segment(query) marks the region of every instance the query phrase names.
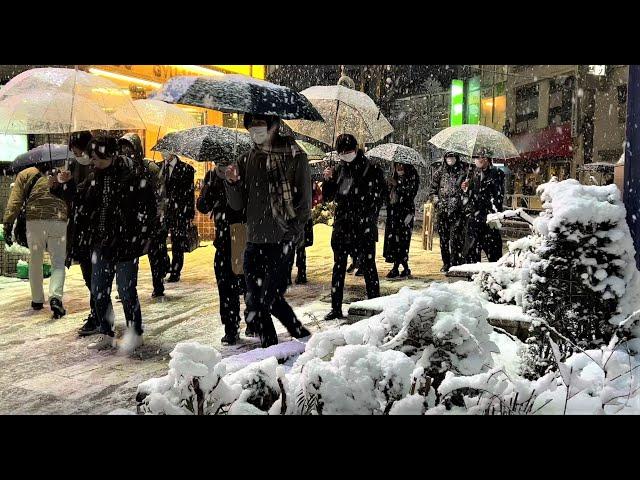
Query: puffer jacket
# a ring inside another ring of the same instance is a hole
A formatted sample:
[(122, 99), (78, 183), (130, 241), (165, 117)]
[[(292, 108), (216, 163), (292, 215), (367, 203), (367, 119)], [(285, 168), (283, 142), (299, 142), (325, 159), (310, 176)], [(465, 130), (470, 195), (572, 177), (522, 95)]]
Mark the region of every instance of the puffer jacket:
[[(55, 220), (66, 221), (68, 217), (66, 202), (52, 194), (49, 189), (48, 180), (46, 175), (42, 175), (35, 184), (27, 201), (26, 217), (27, 221), (41, 220)], [(15, 183), (8, 200), (3, 219), (3, 223), (13, 223), (18, 216), (23, 203), (28, 186), (35, 176), (41, 172), (35, 167), (30, 167), (20, 172), (17, 177)]]
[(439, 212), (445, 212), (450, 214), (462, 212), (463, 206), (462, 200), (463, 196), (461, 185), (465, 178), (466, 173), (466, 169), (462, 162), (458, 161), (452, 166), (447, 165), (446, 162), (434, 173), (429, 190), (429, 196), (439, 197), (436, 207)]

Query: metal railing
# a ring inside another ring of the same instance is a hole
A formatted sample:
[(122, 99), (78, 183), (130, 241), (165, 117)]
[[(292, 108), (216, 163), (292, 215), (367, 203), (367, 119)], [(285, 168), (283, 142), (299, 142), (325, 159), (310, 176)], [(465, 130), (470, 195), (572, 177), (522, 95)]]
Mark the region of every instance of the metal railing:
[(504, 200), (504, 207), (510, 209), (515, 210), (519, 208), (522, 208), (526, 210), (537, 211), (542, 211), (543, 209), (541, 200), (539, 196), (535, 195), (513, 194), (506, 194)]

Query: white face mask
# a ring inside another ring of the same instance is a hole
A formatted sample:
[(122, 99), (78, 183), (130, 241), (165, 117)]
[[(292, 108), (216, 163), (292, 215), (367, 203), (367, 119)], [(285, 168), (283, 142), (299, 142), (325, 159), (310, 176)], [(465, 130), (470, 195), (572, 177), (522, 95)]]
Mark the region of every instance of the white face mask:
[(446, 160), (447, 165), (451, 166), (455, 165), (456, 161), (457, 161), (455, 157), (447, 157)]
[(268, 128), (265, 126), (258, 126), (249, 128), (249, 132), (251, 137), (253, 141), (256, 145), (261, 145), (267, 142), (269, 137)]
[(350, 152), (352, 153), (339, 154), (339, 159), (344, 162), (346, 163), (350, 163), (356, 158), (357, 154), (357, 152)]
[(85, 153), (83, 153), (83, 154), (79, 156), (75, 156), (75, 158), (78, 163), (83, 166), (86, 166), (91, 164), (91, 160), (89, 156)]

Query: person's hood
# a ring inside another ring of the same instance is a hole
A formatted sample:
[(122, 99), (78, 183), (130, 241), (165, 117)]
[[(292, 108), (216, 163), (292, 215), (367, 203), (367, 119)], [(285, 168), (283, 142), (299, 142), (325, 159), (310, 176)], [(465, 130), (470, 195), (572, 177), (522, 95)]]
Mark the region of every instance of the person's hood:
[(118, 140), (119, 144), (127, 143), (134, 149), (135, 155), (134, 160), (141, 161), (144, 157), (144, 153), (141, 140), (137, 134), (133, 133), (127, 133)]

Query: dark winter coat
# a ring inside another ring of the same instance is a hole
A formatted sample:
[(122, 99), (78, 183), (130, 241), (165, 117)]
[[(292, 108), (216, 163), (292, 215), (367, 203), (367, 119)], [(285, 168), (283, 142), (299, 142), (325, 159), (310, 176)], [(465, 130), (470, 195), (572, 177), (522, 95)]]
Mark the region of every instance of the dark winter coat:
[(295, 218), (289, 220), (285, 230), (281, 227), (272, 214), (269, 187), (269, 177), (266, 168), (267, 154), (255, 146), (248, 154), (241, 156), (236, 163), (241, 180), (233, 184), (226, 183), (227, 193), (229, 204), (236, 210), (246, 209), (247, 223), (247, 238), (249, 243), (274, 244), (286, 241), (294, 242), (301, 238), (305, 226), (311, 215), (311, 176), (307, 157), (291, 137), (279, 137), (273, 150), (283, 156), (285, 175), (291, 188)]
[(342, 162), (337, 166), (331, 179), (323, 183), (323, 200), (327, 202), (336, 201), (336, 207), (332, 238), (332, 243), (354, 245), (364, 241), (378, 241), (378, 230), (377, 223), (380, 210), (387, 196), (387, 188), (382, 169), (370, 162), (361, 150), (350, 165)]
[(206, 174), (202, 190), (196, 204), (198, 211), (204, 214), (210, 214), (215, 223), (215, 236), (214, 245), (217, 249), (221, 249), (230, 252), (231, 239), (230, 230), (230, 225), (238, 223), (246, 223), (246, 213), (243, 211), (235, 211), (228, 203), (225, 185), (225, 180), (219, 177), (213, 169)]
[(387, 200), (387, 216), (385, 230), (385, 238), (383, 254), (387, 262), (398, 262), (407, 260), (415, 216), (415, 199), (419, 186), (419, 177), (416, 169), (408, 164), (405, 168), (405, 175), (401, 176), (394, 172), (392, 177), (397, 183), (391, 187)]
[(445, 213), (449, 215), (458, 214), (462, 214), (463, 206), (461, 184), (465, 180), (467, 172), (465, 165), (458, 160), (453, 166), (449, 166), (444, 161), (442, 166), (434, 173), (429, 190), (429, 196), (438, 197), (438, 200), (435, 206), (439, 213)]
[(159, 176), (164, 185), (164, 196), (166, 200), (164, 214), (164, 223), (167, 229), (171, 229), (175, 233), (177, 237), (187, 238), (188, 227), (195, 216), (195, 187), (194, 183), (195, 171), (193, 167), (178, 159), (176, 164), (170, 177), (167, 177), (166, 165), (164, 162), (158, 165), (160, 169)]
[(95, 249), (101, 249), (104, 256), (115, 262), (128, 261), (144, 255), (156, 215), (156, 201), (152, 186), (128, 166), (126, 159), (118, 157), (110, 167), (102, 170), (94, 169), (83, 183), (77, 184), (72, 180), (66, 184), (57, 186), (55, 193), (77, 205), (74, 213), (75, 231), (73, 241), (75, 254), (86, 257)]
[[(77, 211), (77, 203), (69, 200), (68, 204), (69, 218), (67, 228), (67, 249), (66, 266), (69, 268), (74, 260), (79, 262), (87, 259), (88, 253), (82, 249), (78, 243), (74, 241), (76, 234), (76, 220), (80, 214)], [(84, 182), (93, 168), (93, 164), (83, 165), (74, 160), (69, 164), (69, 169), (72, 174), (72, 179), (78, 184)], [(57, 190), (55, 188), (50, 191), (55, 194)]]
[(503, 211), (503, 207), (505, 183), (505, 176), (503, 171), (491, 165), (484, 173), (477, 168), (470, 179), (469, 188), (467, 192), (464, 196), (465, 204), (465, 213), (475, 218), (480, 222), (485, 222), (488, 214)]

